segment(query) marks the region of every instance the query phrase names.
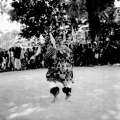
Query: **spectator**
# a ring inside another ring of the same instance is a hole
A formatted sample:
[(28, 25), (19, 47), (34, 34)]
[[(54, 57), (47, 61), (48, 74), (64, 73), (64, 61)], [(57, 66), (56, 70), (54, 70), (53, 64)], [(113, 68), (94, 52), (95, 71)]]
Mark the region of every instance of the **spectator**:
[(21, 62), (20, 58), (21, 52), (21, 48), (19, 47), (15, 47), (14, 52), (14, 56), (15, 60), (14, 65), (16, 70), (20, 70), (21, 68)]

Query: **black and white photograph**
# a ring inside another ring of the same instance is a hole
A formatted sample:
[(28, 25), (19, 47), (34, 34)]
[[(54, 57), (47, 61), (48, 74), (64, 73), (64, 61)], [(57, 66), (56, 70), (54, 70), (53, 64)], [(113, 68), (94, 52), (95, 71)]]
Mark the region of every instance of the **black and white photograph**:
[(0, 0), (0, 120), (120, 120), (120, 0)]

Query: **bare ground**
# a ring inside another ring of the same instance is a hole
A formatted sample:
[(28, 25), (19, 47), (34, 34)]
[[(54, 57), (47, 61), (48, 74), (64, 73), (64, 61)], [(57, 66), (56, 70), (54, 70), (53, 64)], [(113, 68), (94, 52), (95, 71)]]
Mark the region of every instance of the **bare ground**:
[[(45, 76), (47, 69), (42, 69), (25, 71), (13, 72), (0, 73), (0, 120), (120, 120), (120, 67), (118, 66), (105, 66), (99, 67), (101, 66), (97, 67), (90, 67), (74, 68), (74, 78), (75, 82), (72, 86), (73, 90), (72, 91), (72, 96), (67, 100), (65, 100), (65, 95), (64, 95), (61, 90), (60, 93), (55, 103), (51, 103), (52, 99), (53, 99), (51, 95), (49, 93), (49, 84), (46, 80)], [(59, 84), (60, 88), (62, 88), (62, 84)]]

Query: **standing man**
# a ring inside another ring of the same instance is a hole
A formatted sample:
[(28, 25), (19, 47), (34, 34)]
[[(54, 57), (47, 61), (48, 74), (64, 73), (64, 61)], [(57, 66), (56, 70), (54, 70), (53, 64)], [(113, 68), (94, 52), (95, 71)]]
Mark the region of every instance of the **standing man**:
[(20, 70), (21, 68), (21, 62), (20, 58), (21, 54), (21, 48), (22, 47), (18, 46), (14, 48), (14, 55), (15, 61), (14, 62), (14, 66), (16, 70)]

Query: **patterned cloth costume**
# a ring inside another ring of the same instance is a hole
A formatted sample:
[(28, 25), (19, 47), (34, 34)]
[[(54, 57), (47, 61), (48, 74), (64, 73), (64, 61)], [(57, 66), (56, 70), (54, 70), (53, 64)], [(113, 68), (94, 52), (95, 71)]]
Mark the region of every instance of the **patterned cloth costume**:
[(60, 82), (65, 86), (67, 86), (67, 83), (71, 81), (72, 83), (73, 75), (72, 60), (72, 53), (70, 49), (65, 45), (61, 45), (60, 47), (56, 48), (55, 48), (51, 46), (48, 49), (45, 56), (45, 60), (47, 64), (48, 68), (48, 71), (46, 75), (47, 80), (51, 82)]

